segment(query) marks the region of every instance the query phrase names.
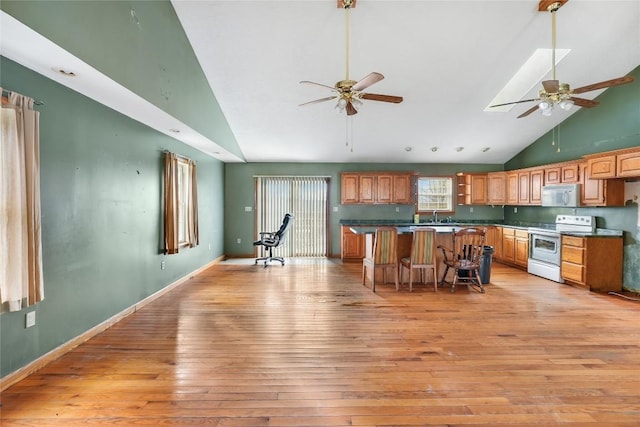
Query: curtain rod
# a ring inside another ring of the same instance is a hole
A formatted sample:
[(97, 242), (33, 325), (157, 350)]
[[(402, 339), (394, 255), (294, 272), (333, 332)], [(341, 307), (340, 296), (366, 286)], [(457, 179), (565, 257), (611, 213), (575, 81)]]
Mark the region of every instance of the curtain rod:
[(166, 153), (170, 153), (175, 155), (175, 156), (183, 160), (191, 161), (195, 162), (194, 160), (188, 157), (172, 152), (169, 150), (164, 150), (165, 155)]
[[(2, 96), (5, 97), (6, 95), (7, 99), (12, 93), (16, 93), (11, 91), (4, 89), (2, 91)], [(36, 105), (40, 106), (44, 105), (44, 102), (34, 99), (34, 105)]]

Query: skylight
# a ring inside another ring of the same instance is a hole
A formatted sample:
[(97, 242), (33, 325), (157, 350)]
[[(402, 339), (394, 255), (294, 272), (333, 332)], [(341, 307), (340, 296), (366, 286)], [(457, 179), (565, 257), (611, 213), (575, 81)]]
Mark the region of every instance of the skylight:
[[(490, 112), (507, 112), (511, 110), (515, 104), (498, 107), (490, 108), (491, 105), (513, 102), (521, 100), (544, 78), (551, 72), (552, 53), (552, 49), (537, 49), (487, 106), (483, 111)], [(556, 66), (570, 51), (570, 49), (556, 49)]]

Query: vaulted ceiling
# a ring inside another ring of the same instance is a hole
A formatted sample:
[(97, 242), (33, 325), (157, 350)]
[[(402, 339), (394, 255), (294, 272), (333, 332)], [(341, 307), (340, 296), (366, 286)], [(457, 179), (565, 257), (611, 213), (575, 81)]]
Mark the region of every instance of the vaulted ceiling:
[[(225, 133), (189, 134), (188, 130), (175, 137), (225, 161), (272, 162), (327, 162), (504, 163), (571, 115), (608, 108), (605, 103), (588, 111), (577, 107), (567, 112), (556, 108), (549, 118), (535, 112), (524, 119), (516, 117), (536, 103), (516, 104), (509, 112), (484, 111), (494, 98), (537, 49), (551, 49), (552, 13), (539, 11), (538, 0), (491, 1), (469, 0), (409, 0), (405, 1), (359, 0), (349, 14), (349, 56), (346, 51), (346, 12), (333, 0), (231, 0), (170, 0), (177, 16), (217, 103), (211, 114), (226, 118)], [(575, 88), (625, 75), (640, 65), (640, 0), (571, 0), (557, 11), (557, 49), (570, 49), (556, 67), (557, 79)], [(132, 101), (124, 78), (113, 88), (109, 79), (102, 76), (91, 81), (60, 82), (170, 135), (169, 128), (181, 128), (180, 108), (164, 108), (162, 102)], [(302, 103), (333, 95), (330, 88), (299, 83), (306, 80), (330, 86), (345, 78), (348, 57), (350, 79), (357, 80), (374, 71), (386, 77), (366, 91), (404, 97), (401, 104), (365, 100), (359, 112), (350, 118), (335, 111), (333, 100), (300, 107)], [(51, 67), (56, 55), (70, 54), (49, 43), (36, 51), (40, 38), (9, 40), (7, 15), (3, 13), (2, 54), (52, 78)], [(132, 2), (124, 12), (112, 7), (116, 21), (140, 29), (138, 38), (149, 37), (143, 30), (161, 31), (160, 22), (152, 23), (144, 2)], [(80, 33), (85, 28), (75, 20), (52, 23), (41, 17), (39, 22), (53, 34), (54, 26), (71, 26), (78, 39), (67, 39), (77, 53), (83, 51), (83, 39), (104, 40), (102, 36)], [(507, 100), (536, 98), (542, 81), (552, 79), (550, 59), (543, 73), (524, 80), (524, 91)], [(600, 89), (579, 95), (590, 100), (602, 93)], [(637, 83), (606, 90), (621, 91), (637, 89)], [(91, 16), (91, 2), (76, 8)], [(240, 149), (225, 149), (224, 140), (231, 140)], [(123, 73), (132, 74), (125, 66), (110, 73)], [(80, 74), (103, 71), (85, 67)], [(108, 31), (121, 31), (116, 27), (107, 26)], [(99, 52), (92, 65), (100, 62)], [(116, 50), (104, 54), (117, 55)]]

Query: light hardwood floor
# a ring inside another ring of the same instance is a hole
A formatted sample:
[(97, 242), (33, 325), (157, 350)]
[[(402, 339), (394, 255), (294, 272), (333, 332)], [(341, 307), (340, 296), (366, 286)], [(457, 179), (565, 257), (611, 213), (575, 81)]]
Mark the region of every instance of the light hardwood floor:
[(483, 295), (459, 286), (455, 293), (415, 284), (411, 294), (406, 284), (397, 293), (393, 284), (377, 285), (377, 294), (361, 284), (361, 265), (330, 261), (315, 263), (292, 262), (263, 269), (244, 260), (217, 264), (2, 393), (1, 426), (113, 426), (205, 425), (210, 426), (465, 426), (499, 425), (640, 426), (640, 303), (558, 284), (494, 263), (491, 282)]

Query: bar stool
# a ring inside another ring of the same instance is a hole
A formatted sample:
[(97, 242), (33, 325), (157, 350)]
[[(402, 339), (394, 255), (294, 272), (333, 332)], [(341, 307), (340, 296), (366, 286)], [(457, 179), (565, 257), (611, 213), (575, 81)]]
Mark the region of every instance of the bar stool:
[(409, 290), (412, 292), (413, 270), (418, 269), (426, 285), (426, 277), (424, 274), (429, 269), (433, 271), (434, 285), (434, 292), (437, 292), (437, 283), (436, 238), (436, 229), (428, 227), (416, 227), (413, 231), (413, 235), (410, 254), (409, 257), (405, 257), (400, 260), (400, 282), (403, 283), (404, 272), (407, 268), (409, 271)]
[(372, 291), (375, 292), (375, 275), (376, 269), (383, 268), (383, 281), (386, 282), (386, 269), (393, 268), (395, 285), (397, 291), (399, 289), (398, 278), (398, 267), (397, 250), (398, 230), (394, 227), (379, 227), (376, 231), (372, 256), (363, 258), (362, 284), (366, 287), (366, 278), (367, 268), (371, 268), (371, 275)]

